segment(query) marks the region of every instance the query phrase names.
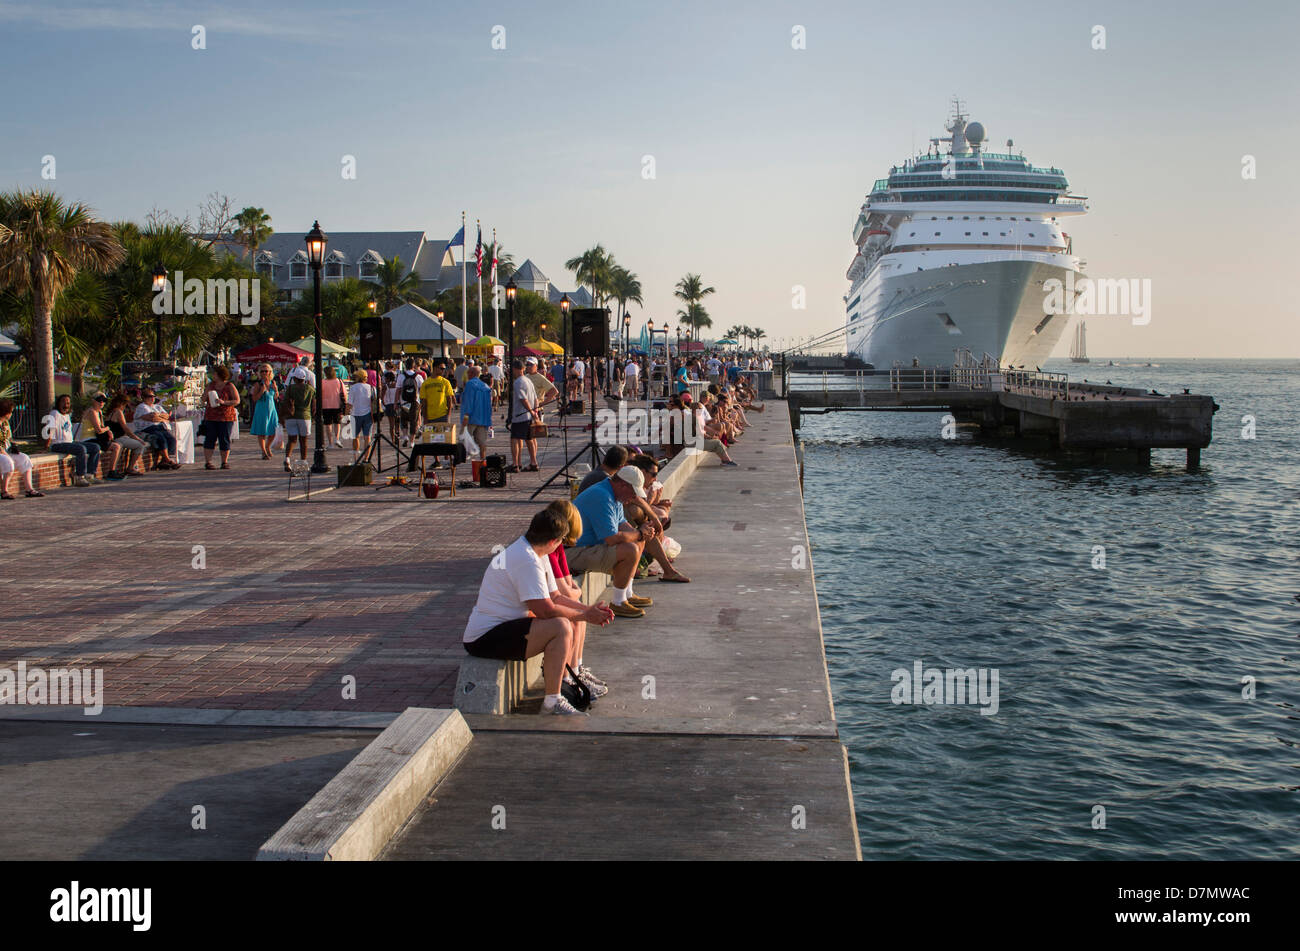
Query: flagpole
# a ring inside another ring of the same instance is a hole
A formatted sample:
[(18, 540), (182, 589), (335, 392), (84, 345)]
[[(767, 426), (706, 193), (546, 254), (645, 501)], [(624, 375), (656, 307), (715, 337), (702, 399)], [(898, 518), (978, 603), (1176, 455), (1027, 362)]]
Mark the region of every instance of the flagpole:
[(482, 332), (482, 313), (481, 250), (481, 220), (476, 219), (476, 228), (478, 235), (478, 239), (476, 243), (476, 274), (478, 294), (478, 328), (480, 335)]
[(462, 310), (461, 318), (462, 324), (462, 331), (464, 331), (467, 323), (467, 290), (466, 267), (466, 245), (464, 237), (464, 230), (466, 222), (466, 214), (463, 210), (462, 215), (462, 227), (461, 231), (462, 237)]
[(498, 294), (496, 288), (498, 279), (496, 262), (498, 257), (498, 251), (496, 230), (494, 227), (492, 244), (493, 254), (493, 262), (491, 279), (493, 284), (492, 290), (493, 294), (494, 331), (494, 335), (500, 340), (499, 331), (499, 305)]

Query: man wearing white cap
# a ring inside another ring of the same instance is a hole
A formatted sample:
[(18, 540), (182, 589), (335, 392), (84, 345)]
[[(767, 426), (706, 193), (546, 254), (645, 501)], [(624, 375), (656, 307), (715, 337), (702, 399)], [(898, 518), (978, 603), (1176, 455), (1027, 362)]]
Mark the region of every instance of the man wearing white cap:
[(553, 383), (540, 371), (538, 357), (530, 356), (525, 359), (525, 375), (533, 384), (538, 396), (538, 407), (539, 411), (549, 403), (557, 399), (559, 391)]
[(566, 551), (566, 559), (572, 571), (596, 571), (610, 574), (614, 591), (611, 609), (618, 618), (642, 618), (653, 599), (636, 596), (632, 589), (636, 568), (647, 540), (654, 538), (658, 530), (649, 521), (635, 528), (626, 519), (622, 504), (646, 498), (643, 471), (635, 466), (626, 466), (581, 493), (572, 501), (581, 516), (583, 531), (574, 546)]

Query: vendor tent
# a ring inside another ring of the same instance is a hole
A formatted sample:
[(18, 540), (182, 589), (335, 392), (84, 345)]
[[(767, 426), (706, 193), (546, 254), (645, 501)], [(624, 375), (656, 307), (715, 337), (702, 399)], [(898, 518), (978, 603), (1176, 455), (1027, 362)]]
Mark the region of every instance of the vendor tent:
[[(322, 339), (321, 348), (323, 356), (341, 356), (352, 352), (350, 348), (328, 340)], [(315, 336), (308, 336), (294, 342), (292, 346), (310, 353), (314, 353), (315, 347)]]
[(236, 355), (236, 360), (243, 363), (297, 364), (303, 356), (311, 356), (308, 352), (281, 342), (269, 342), (252, 348)]

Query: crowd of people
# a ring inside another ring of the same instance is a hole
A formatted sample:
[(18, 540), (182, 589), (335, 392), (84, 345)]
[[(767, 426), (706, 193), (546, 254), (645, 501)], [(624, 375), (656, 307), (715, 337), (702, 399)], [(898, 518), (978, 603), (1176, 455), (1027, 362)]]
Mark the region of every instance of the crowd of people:
[[(364, 456), (375, 431), (386, 423), (390, 440), (409, 448), (425, 423), (458, 422), (484, 458), (498, 418), (511, 434), (511, 472), (538, 472), (537, 435), (544, 430), (548, 413), (573, 409), (597, 392), (612, 398), (639, 399), (653, 386), (655, 396), (671, 393), (672, 407), (692, 411), (709, 449), (726, 465), (735, 465), (726, 449), (748, 423), (745, 413), (756, 397), (746, 374), (771, 368), (770, 357), (715, 354), (676, 363), (673, 370), (652, 355), (622, 357), (612, 352), (602, 359), (528, 357), (507, 362), (501, 357), (424, 358), (327, 365), (319, 382), (308, 355), (293, 366), (211, 367), (200, 406), (205, 469), (228, 469), (233, 428), (242, 414), (265, 460), (272, 460), (279, 428), (284, 430), (283, 467), (290, 471), (293, 454), (305, 461), (312, 435), (314, 402), (319, 388), (324, 445), (343, 448), (343, 416), (352, 416), (352, 451)], [(105, 480), (143, 476), (147, 449), (157, 450), (156, 470), (178, 469), (176, 439), (169, 427), (172, 418), (157, 400), (156, 390), (147, 384), (134, 391), (95, 395), (80, 415), (80, 431), (74, 440), (70, 397), (62, 394), (43, 422), (44, 449), (72, 457), (74, 487), (96, 485), (101, 453), (105, 455)], [(31, 483), (31, 458), (12, 449), (12, 401), (0, 401), (0, 498), (9, 499), (9, 476), (16, 472), (26, 495), (43, 496)], [(699, 401), (691, 398), (691, 382), (709, 385)], [(661, 447), (671, 457), (681, 444)]]

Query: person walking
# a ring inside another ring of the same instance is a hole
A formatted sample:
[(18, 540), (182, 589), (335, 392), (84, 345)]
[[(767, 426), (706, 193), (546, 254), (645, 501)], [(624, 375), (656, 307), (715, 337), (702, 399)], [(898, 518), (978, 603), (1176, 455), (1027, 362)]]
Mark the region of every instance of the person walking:
[(376, 399), (376, 390), (368, 381), (368, 375), (366, 371), (359, 369), (353, 373), (347, 401), (353, 418), (353, 434), (352, 445), (354, 452), (363, 455), (368, 451)]
[(321, 394), (322, 406), (322, 422), (326, 445), (342, 447), (340, 436), (342, 415), (347, 406), (347, 394), (344, 382), (338, 378), (336, 368), (331, 364), (324, 371), (325, 378), (322, 384)]
[(298, 367), (290, 372), (286, 394), (288, 409), (285, 421), (286, 436), (284, 466), (285, 471), (291, 471), (289, 460), (295, 441), (299, 442), (300, 459), (305, 461), (307, 456), (308, 440), (311, 434), (311, 416), (315, 391), (302, 367)]
[(258, 376), (251, 389), (251, 399), (254, 406), (250, 431), (256, 436), (263, 459), (271, 460), (273, 441), (279, 426), (277, 403), (282, 394), (274, 376), (274, 372), (270, 364), (262, 364), (258, 370)]
[[(532, 383), (524, 374), (524, 363), (516, 358), (512, 363), (513, 378), (512, 387), (512, 400), (513, 412), (510, 422), (510, 430), (513, 465), (508, 468), (508, 472), (539, 471), (537, 460), (537, 443), (532, 434), (532, 426), (538, 417), (536, 390)], [(526, 443), (531, 461), (527, 469), (521, 469), (521, 454)]]
[(230, 369), (223, 365), (216, 365), (210, 372), (211, 379), (204, 394), (204, 443), (205, 469), (211, 470), (216, 467), (212, 464), (213, 450), (219, 448), (222, 470), (231, 469), (228, 459), (230, 450), (231, 436), (241, 398), (238, 389), (230, 380)]

